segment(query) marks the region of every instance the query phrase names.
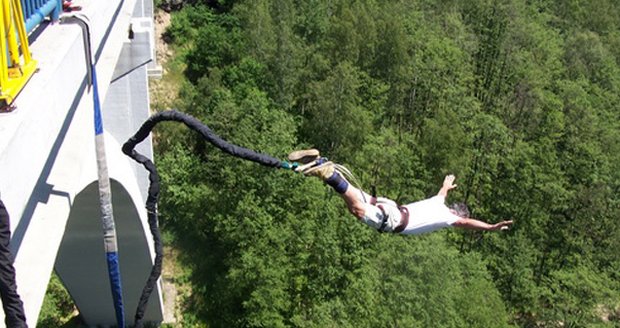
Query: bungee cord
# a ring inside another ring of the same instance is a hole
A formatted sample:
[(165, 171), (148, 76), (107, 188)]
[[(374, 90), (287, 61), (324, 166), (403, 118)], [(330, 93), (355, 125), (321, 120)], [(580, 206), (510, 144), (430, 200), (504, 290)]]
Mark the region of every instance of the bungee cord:
[(159, 122), (168, 121), (182, 122), (189, 128), (199, 133), (208, 141), (221, 150), (233, 156), (258, 163), (265, 166), (293, 170), (298, 167), (298, 163), (291, 163), (232, 144), (219, 137), (207, 126), (192, 116), (173, 110), (156, 113), (145, 121), (138, 131), (122, 147), (122, 152), (144, 166), (149, 173), (149, 186), (146, 204), (149, 228), (153, 237), (155, 252), (155, 260), (139, 301), (135, 316), (134, 327), (143, 327), (143, 319), (148, 300), (161, 274), (163, 258), (163, 245), (158, 225), (157, 203), (160, 189), (159, 176), (155, 165), (150, 159), (135, 150), (136, 145), (145, 140), (153, 129)]

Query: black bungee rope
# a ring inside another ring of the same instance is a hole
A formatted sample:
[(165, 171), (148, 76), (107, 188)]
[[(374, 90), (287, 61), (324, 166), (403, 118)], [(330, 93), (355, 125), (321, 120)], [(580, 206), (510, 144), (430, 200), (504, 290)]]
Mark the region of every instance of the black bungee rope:
[(184, 123), (187, 127), (199, 133), (208, 141), (221, 150), (233, 156), (258, 163), (269, 167), (295, 170), (298, 164), (291, 163), (232, 144), (219, 137), (207, 126), (192, 116), (175, 110), (170, 110), (157, 113), (147, 119), (136, 133), (122, 147), (123, 153), (143, 165), (149, 173), (149, 181), (148, 196), (146, 202), (149, 228), (153, 238), (156, 257), (151, 272), (140, 297), (135, 316), (134, 327), (139, 328), (143, 327), (143, 318), (149, 298), (161, 274), (163, 258), (163, 246), (158, 225), (157, 203), (160, 189), (159, 176), (155, 165), (150, 159), (135, 150), (135, 146), (144, 140), (158, 123), (164, 121), (175, 121)]

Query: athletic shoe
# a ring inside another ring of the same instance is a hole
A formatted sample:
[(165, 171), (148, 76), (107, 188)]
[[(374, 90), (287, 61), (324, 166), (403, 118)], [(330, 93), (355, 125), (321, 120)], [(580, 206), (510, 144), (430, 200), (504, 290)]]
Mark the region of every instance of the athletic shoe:
[(288, 156), (288, 160), (291, 162), (296, 162), (302, 164), (307, 164), (312, 162), (318, 159), (320, 155), (319, 151), (316, 149), (308, 149), (304, 150), (299, 150), (291, 152)]
[(297, 166), (293, 169), (296, 172), (303, 172), (307, 170), (316, 166), (318, 166), (329, 161), (326, 157), (322, 157), (317, 158), (317, 159), (305, 164)]
[(307, 176), (315, 176), (319, 178), (324, 181), (331, 177), (335, 171), (335, 167), (334, 163), (330, 161), (327, 161), (302, 170), (302, 173)]

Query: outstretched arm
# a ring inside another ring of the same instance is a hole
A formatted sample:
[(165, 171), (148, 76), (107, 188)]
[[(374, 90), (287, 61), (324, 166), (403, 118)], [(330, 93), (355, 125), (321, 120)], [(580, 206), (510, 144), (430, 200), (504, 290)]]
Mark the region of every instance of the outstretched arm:
[(444, 180), (442, 188), (439, 190), (438, 195), (445, 197), (443, 198), (447, 197), (448, 191), (457, 187), (458, 186), (454, 184), (455, 176), (453, 175), (447, 175)]
[(453, 223), (453, 226), (467, 229), (476, 230), (492, 231), (499, 230), (505, 230), (509, 229), (509, 227), (513, 222), (512, 220), (504, 221), (494, 224), (489, 224), (485, 222), (474, 219), (466, 218), (462, 218)]

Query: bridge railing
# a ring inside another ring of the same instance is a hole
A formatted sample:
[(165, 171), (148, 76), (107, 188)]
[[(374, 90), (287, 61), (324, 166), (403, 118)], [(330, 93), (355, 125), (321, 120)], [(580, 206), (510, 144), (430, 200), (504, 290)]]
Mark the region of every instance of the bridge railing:
[(13, 100), (22, 89), (36, 70), (36, 61), (32, 59), (29, 49), (28, 33), (38, 26), (48, 15), (54, 20), (58, 19), (62, 10), (62, 0), (0, 0), (0, 55), (0, 112), (12, 110)]
[(62, 11), (62, 0), (21, 0), (27, 34), (29, 33), (47, 17), (50, 16), (52, 20), (56, 21), (59, 17)]

